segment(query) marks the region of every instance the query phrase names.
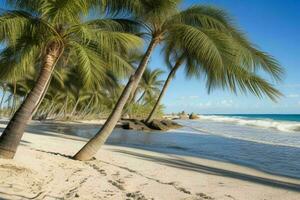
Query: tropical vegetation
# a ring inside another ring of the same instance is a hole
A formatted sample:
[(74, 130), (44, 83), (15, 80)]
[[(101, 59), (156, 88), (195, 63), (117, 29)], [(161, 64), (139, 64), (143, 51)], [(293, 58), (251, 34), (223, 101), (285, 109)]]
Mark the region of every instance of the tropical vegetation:
[[(95, 90), (101, 89), (101, 84), (110, 78), (108, 70), (116, 72), (118, 75), (132, 67), (120, 56), (121, 52), (125, 54), (141, 45), (141, 39), (129, 33), (130, 29), (134, 29), (133, 25), (125, 20), (117, 20), (105, 18), (90, 19), (82, 17), (88, 15), (97, 2), (93, 0), (59, 1), (47, 0), (43, 1), (27, 0), (29, 1), (9, 0), (12, 9), (3, 10), (0, 16), (0, 39), (4, 46), (0, 56), (0, 73), (1, 79), (12, 83), (15, 87), (18, 78), (28, 76), (34, 77), (35, 82), (19, 107), (14, 114), (6, 128), (3, 132), (0, 139), (0, 157), (11, 158), (14, 156), (23, 134), (26, 125), (41, 104), (43, 99), (50, 84), (51, 78), (54, 73), (59, 73), (59, 68), (73, 68), (77, 73), (77, 79), (82, 79), (83, 87), (88, 87)], [(64, 104), (64, 108), (60, 113), (66, 112), (67, 104)], [(16, 100), (13, 103), (13, 109), (16, 108)], [(18, 97), (14, 91), (14, 101)], [(58, 70), (55, 66), (59, 66)]]
[[(281, 94), (269, 81), (261, 77), (262, 72), (279, 82), (284, 71), (273, 57), (255, 47), (234, 24), (233, 21), (225, 11), (209, 6), (197, 5), (181, 10), (180, 6), (181, 0), (47, 0), (40, 1), (31, 0), (6, 0), (11, 9), (0, 10), (0, 42), (3, 48), (0, 52), (0, 87), (2, 91), (0, 99), (0, 115), (12, 118), (0, 138), (0, 158), (13, 158), (28, 122), (32, 117), (39, 120), (52, 119), (58, 120), (107, 118), (105, 123), (98, 132), (73, 158), (79, 160), (87, 160), (92, 158), (105, 142), (121, 117), (140, 118), (149, 123), (154, 119), (163, 115), (163, 108), (161, 101), (179, 68), (184, 68), (186, 77), (205, 81), (208, 91), (218, 88), (227, 89), (231, 92), (251, 93), (259, 97), (266, 96), (275, 101)], [(165, 81), (160, 80), (163, 73), (160, 69), (150, 69), (149, 64), (152, 54), (159, 47), (162, 51), (162, 55), (170, 72)]]

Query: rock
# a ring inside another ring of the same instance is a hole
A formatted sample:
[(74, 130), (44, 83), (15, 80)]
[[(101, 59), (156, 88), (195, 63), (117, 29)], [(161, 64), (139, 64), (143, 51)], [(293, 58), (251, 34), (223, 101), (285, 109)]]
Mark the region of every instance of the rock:
[(183, 127), (179, 124), (171, 120), (162, 120), (161, 123), (162, 123), (170, 129), (175, 129)]
[(140, 121), (135, 119), (131, 119), (133, 120), (128, 120), (124, 121), (123, 126), (122, 124), (122, 128), (132, 130), (146, 131), (150, 131), (151, 130), (147, 125)]
[(189, 115), (184, 112), (186, 111), (181, 111), (183, 112), (178, 113), (178, 117), (179, 119), (183, 119), (184, 120), (189, 118)]
[(180, 114), (179, 117), (179, 119), (189, 119), (189, 116), (186, 114)]
[(182, 126), (175, 122), (171, 120), (154, 120), (149, 123), (146, 123), (143, 121), (135, 119), (131, 119), (127, 120), (122, 120), (121, 123), (121, 128), (125, 129), (141, 131), (149, 131), (153, 130), (166, 131), (170, 129), (174, 129), (181, 128)]
[(192, 112), (189, 116), (189, 119), (194, 120), (195, 119), (199, 119), (199, 116), (193, 113)]
[(160, 121), (158, 120), (154, 120), (152, 121), (148, 124), (149, 128), (156, 130), (158, 130), (165, 131), (169, 129), (168, 126), (167, 126)]

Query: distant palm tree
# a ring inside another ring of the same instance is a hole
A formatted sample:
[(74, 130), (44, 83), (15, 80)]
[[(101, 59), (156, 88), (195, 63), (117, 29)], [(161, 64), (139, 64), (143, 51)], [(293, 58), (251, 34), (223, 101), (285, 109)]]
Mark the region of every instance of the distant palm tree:
[[(223, 22), (223, 28), (216, 32), (209, 30), (202, 23), (196, 24), (189, 31), (193, 32), (195, 38), (200, 35), (202, 31), (206, 32), (216, 45), (215, 46), (220, 56), (220, 64), (206, 62), (205, 51), (201, 42), (195, 43), (193, 48), (190, 48), (170, 42), (165, 46), (165, 60), (170, 69), (170, 71), (158, 98), (152, 110), (146, 120), (148, 123), (152, 120), (157, 109), (170, 84), (179, 68), (184, 67), (186, 78), (196, 77), (197, 79), (206, 78), (206, 85), (209, 91), (214, 88), (220, 87), (224, 89), (227, 88), (236, 93), (238, 87), (243, 94), (249, 91), (260, 98), (264, 94), (274, 101), (282, 94), (268, 82), (257, 75), (258, 70), (262, 70), (276, 80), (281, 80), (283, 70), (275, 59), (267, 54), (255, 48), (236, 27), (231, 24), (228, 15), (221, 10), (206, 8), (208, 12), (216, 16), (217, 21)], [(185, 39), (181, 34), (182, 29), (179, 27), (177, 31), (179, 41)], [(190, 9), (195, 9), (198, 7), (194, 7)]]
[[(146, 0), (107, 0), (108, 10), (117, 14), (121, 12), (134, 17), (142, 26), (145, 31), (142, 35), (147, 36), (150, 41), (143, 57), (135, 72), (130, 78), (112, 113), (108, 118), (106, 122), (95, 136), (73, 157), (78, 160), (88, 160), (92, 158), (109, 137), (122, 114), (123, 109), (131, 95), (135, 92), (138, 85), (147, 66), (152, 53), (159, 44), (164, 45), (172, 44), (176, 47), (183, 47), (191, 52), (206, 66), (223, 67), (223, 61), (232, 62), (236, 57), (230, 56), (231, 53), (236, 53), (234, 48), (227, 49), (226, 43), (229, 37), (228, 35), (231, 31), (226, 28), (227, 20), (219, 19), (219, 14), (220, 10), (211, 7), (203, 6), (195, 6), (179, 12), (179, 5), (182, 0), (158, 0), (154, 1)], [(213, 73), (211, 81), (220, 76), (218, 73)], [(228, 59), (223, 59), (223, 56), (228, 56)], [(220, 48), (225, 53), (220, 53)], [(197, 28), (200, 26), (204, 27), (201, 29)], [(229, 45), (231, 48), (235, 45)], [(214, 70), (210, 70), (211, 74)]]
[(25, 74), (30, 68), (38, 71), (35, 67), (39, 67), (40, 71), (34, 86), (12, 118), (0, 138), (0, 158), (13, 158), (22, 137), (27, 123), (39, 106), (45, 94), (55, 67), (57, 63), (64, 62), (71, 62), (78, 63), (78, 67), (80, 74), (83, 78), (85, 86), (96, 80), (101, 79), (103, 71), (109, 66), (128, 68), (127, 63), (121, 59), (120, 52), (124, 54), (132, 47), (136, 47), (141, 44), (141, 40), (137, 37), (124, 32), (123, 30), (127, 22), (121, 20), (99, 19), (87, 21), (82, 21), (83, 16), (87, 16), (91, 8), (95, 8), (95, 3), (100, 2), (96, 0), (79, 0), (73, 1), (51, 0), (38, 1), (34, 0), (7, 0), (15, 10), (1, 10), (0, 17), (0, 42), (5, 42), (6, 47), (1, 51), (0, 72), (0, 77), (7, 77), (21, 73)]
[(160, 91), (161, 86), (163, 85), (163, 81), (158, 79), (160, 78), (160, 76), (164, 73), (162, 70), (158, 69), (156, 69), (152, 71), (148, 69), (147, 69), (143, 75), (143, 76), (139, 85), (139, 90), (136, 90), (141, 92), (141, 96), (138, 98), (137, 103), (141, 102), (143, 99), (144, 98), (155, 96), (156, 93), (157, 95)]

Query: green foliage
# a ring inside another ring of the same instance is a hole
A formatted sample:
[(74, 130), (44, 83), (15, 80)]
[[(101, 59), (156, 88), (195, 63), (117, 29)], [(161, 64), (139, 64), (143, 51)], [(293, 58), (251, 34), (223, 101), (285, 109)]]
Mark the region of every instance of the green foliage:
[(280, 81), (283, 74), (283, 70), (276, 60), (272, 57), (254, 47), (238, 29), (232, 22), (232, 19), (222, 10), (208, 6), (194, 6), (174, 16), (170, 24), (168, 24), (170, 30), (167, 35), (164, 49), (167, 66), (171, 69), (178, 63), (183, 63), (186, 75), (189, 78), (195, 77), (200, 80), (202, 76), (206, 81), (208, 92), (216, 88), (228, 89), (236, 94), (238, 90), (244, 93), (251, 93), (259, 97), (266, 96), (275, 101), (282, 95), (269, 81), (260, 78), (261, 71), (268, 75), (276, 81)]
[[(127, 109), (128, 109), (128, 112), (126, 112), (130, 118), (141, 119), (145, 119), (151, 111), (155, 103), (155, 98), (154, 101), (148, 102), (144, 104), (132, 103), (131, 103)], [(164, 106), (162, 105), (160, 105), (157, 110), (154, 117), (160, 119), (158, 118), (162, 118), (164, 114), (163, 109), (164, 111)]]
[(0, 64), (0, 77), (7, 80), (16, 79), (26, 74), (31, 74), (39, 68), (42, 61), (42, 57), (51, 42), (58, 42), (63, 49), (60, 59), (65, 61), (64, 66), (77, 63), (78, 71), (82, 77), (85, 85), (89, 86), (92, 81), (101, 79), (105, 70), (110, 67), (117, 72), (119, 68), (120, 74), (125, 75), (130, 65), (122, 58), (121, 53), (124, 55), (133, 49), (138, 48), (142, 45), (142, 40), (136, 36), (129, 33), (130, 27), (135, 30), (136, 25), (128, 20), (101, 19), (84, 21), (82, 16), (88, 15), (95, 4), (99, 5), (100, 2), (93, 0), (80, 0), (76, 1), (64, 0), (47, 0), (38, 2), (32, 1), (10, 0), (9, 3), (18, 10), (12, 10), (2, 11), (0, 18), (0, 42), (4, 43), (6, 47), (0, 54), (1, 61)]
[[(282, 95), (267, 79), (260, 78), (259, 74), (263, 73), (269, 75), (274, 81), (280, 81), (284, 71), (275, 59), (252, 44), (236, 26), (228, 14), (221, 9), (209, 6), (201, 5), (192, 6), (184, 10), (178, 10), (181, 0), (41, 0), (6, 0), (14, 10), (0, 10), (0, 43), (4, 44), (4, 48), (0, 52), (0, 80), (11, 93), (6, 103), (11, 108), (15, 98), (18, 105), (33, 86), (43, 61), (43, 57), (50, 43), (55, 42), (61, 47), (62, 51), (60, 58), (54, 71), (51, 83), (39, 110), (36, 115), (60, 118), (71, 117), (84, 118), (102, 114), (107, 115), (114, 107), (124, 88), (123, 84), (135, 70), (144, 54), (141, 49), (143, 42), (142, 37), (157, 41), (162, 47), (167, 66), (172, 69), (176, 62), (180, 62), (185, 69), (185, 73), (188, 78), (203, 78), (206, 82), (208, 91), (218, 88), (227, 89), (233, 92), (251, 93), (259, 97), (267, 96), (274, 101)], [(138, 87), (135, 101), (128, 104), (124, 112), (132, 115), (139, 112), (139, 117), (143, 117), (150, 112), (162, 86), (162, 81), (158, 78), (164, 73), (160, 70), (146, 70)], [(100, 13), (98, 19), (89, 19), (88, 15), (92, 12)], [(163, 107), (159, 106), (158, 117), (162, 114)]]

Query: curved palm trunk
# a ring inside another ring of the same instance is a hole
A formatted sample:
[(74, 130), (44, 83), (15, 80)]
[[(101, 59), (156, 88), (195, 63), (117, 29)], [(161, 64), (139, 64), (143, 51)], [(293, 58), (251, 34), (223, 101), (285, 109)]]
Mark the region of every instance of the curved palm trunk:
[(12, 101), (12, 105), (10, 115), (11, 117), (13, 115), (16, 109), (16, 81), (14, 81), (13, 84), (13, 90)]
[(40, 100), (43, 96), (44, 91), (47, 87), (47, 83), (50, 81), (53, 69), (54, 69), (56, 62), (59, 58), (61, 50), (58, 44), (53, 42), (48, 47), (43, 61), (43, 65), (41, 69), (40, 73), (35, 85), (27, 96), (26, 98), (14, 115), (3, 132), (0, 138), (0, 158), (12, 159), (14, 156), (22, 137), (28, 121), (31, 120), (33, 113), (38, 105)]
[(167, 79), (166, 80), (161, 92), (154, 106), (147, 119), (146, 118), (146, 123), (148, 123), (152, 121), (155, 114), (159, 106), (161, 101), (165, 94), (170, 84), (173, 79), (174, 76), (181, 65), (183, 61), (183, 60), (181, 57), (176, 63), (175, 65), (170, 72)]
[(129, 98), (132, 93), (136, 88), (146, 68), (150, 58), (151, 54), (158, 43), (158, 40), (155, 38), (153, 38), (139, 66), (134, 74), (130, 78), (119, 99), (112, 112), (105, 123), (97, 134), (74, 156), (74, 159), (79, 160), (90, 160), (97, 152), (100, 148), (105, 142), (112, 132), (117, 123), (121, 116), (124, 107)]
[(142, 95), (141, 95), (137, 101), (138, 104), (143, 98), (145, 96), (146, 92), (144, 91)]

